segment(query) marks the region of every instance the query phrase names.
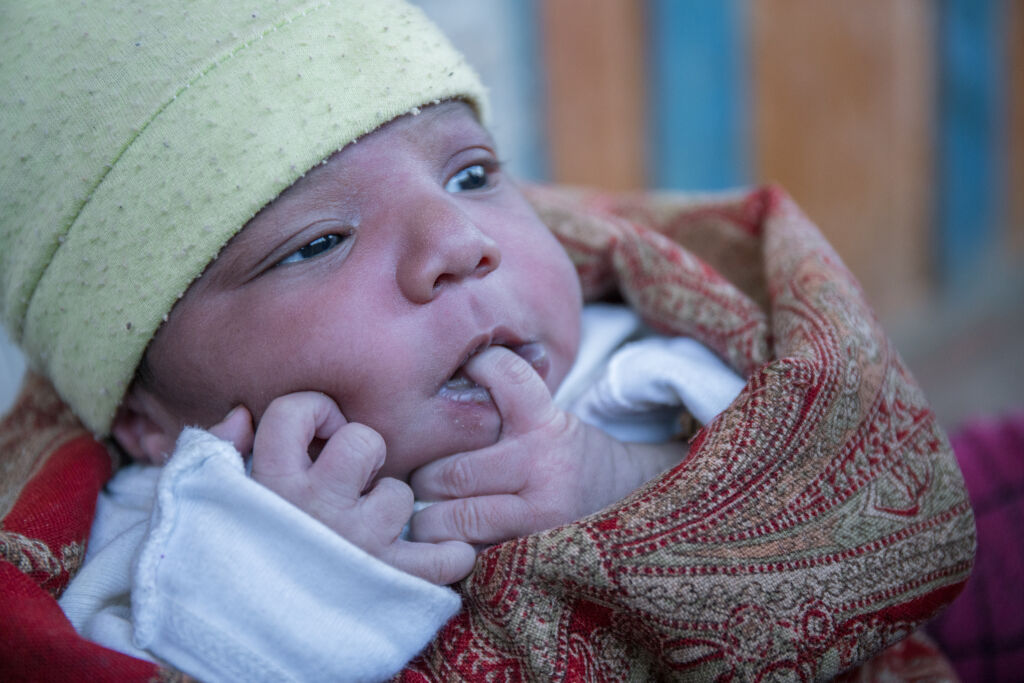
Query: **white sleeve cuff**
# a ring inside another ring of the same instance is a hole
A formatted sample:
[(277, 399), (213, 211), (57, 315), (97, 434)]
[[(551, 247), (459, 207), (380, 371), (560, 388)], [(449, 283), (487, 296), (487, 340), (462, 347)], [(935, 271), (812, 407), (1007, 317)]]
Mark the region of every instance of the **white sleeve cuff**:
[(373, 558), (281, 498), (245, 476), (242, 459), (231, 445), (198, 428), (183, 431), (174, 455), (161, 474), (148, 535), (135, 561), (132, 606), (136, 644), (201, 680), (376, 680), (393, 675), (422, 649), (445, 622), (459, 610), (460, 599), (456, 593), (400, 571)]

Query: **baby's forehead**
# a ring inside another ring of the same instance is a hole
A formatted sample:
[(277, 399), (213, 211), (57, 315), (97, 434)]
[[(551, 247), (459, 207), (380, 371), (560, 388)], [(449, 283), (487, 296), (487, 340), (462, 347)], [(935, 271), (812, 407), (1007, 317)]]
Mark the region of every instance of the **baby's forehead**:
[(494, 143), (490, 134), (478, 121), (472, 107), (461, 101), (446, 101), (414, 110), (394, 119), (336, 151), (311, 168), (257, 213), (253, 221), (261, 215), (306, 199), (314, 198), (328, 188), (333, 192), (337, 191), (337, 183), (345, 180), (344, 176), (355, 171), (353, 162), (365, 155), (370, 155), (411, 142), (417, 145), (426, 153), (442, 150), (453, 137), (473, 136), (493, 147)]

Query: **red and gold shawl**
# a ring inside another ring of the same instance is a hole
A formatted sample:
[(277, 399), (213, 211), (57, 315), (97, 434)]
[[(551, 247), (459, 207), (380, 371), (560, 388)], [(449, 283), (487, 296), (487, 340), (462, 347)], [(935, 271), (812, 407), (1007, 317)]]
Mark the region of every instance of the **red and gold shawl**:
[[(472, 574), (458, 585), (465, 607), (399, 678), (403, 680), (821, 680), (843, 675), (852, 680), (922, 680), (951, 675), (940, 655), (914, 631), (956, 596), (970, 572), (974, 550), (973, 516), (950, 446), (927, 403), (864, 300), (860, 287), (813, 225), (783, 192), (772, 187), (725, 197), (627, 196), (541, 187), (529, 189), (530, 200), (575, 261), (587, 298), (622, 297), (660, 332), (692, 336), (709, 346), (749, 379), (732, 406), (694, 435), (687, 460), (614, 506), (572, 524), (495, 546), (482, 553)], [(0, 679), (167, 680), (181, 675), (86, 642), (73, 631), (55, 600), (79, 566), (99, 491), (114, 469), (108, 451), (85, 432), (43, 380), (30, 376), (15, 408), (0, 426)]]

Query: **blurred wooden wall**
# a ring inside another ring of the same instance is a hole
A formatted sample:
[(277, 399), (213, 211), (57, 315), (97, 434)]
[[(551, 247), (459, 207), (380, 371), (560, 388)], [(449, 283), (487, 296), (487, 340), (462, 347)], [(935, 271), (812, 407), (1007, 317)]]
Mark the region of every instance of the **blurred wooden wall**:
[(929, 248), (933, 154), (935, 86), (932, 67), (933, 27), (931, 0), (878, 0), (798, 2), (791, 0), (756, 0), (751, 6), (754, 167), (753, 179), (780, 183), (792, 193), (859, 278), (876, 309), (892, 311), (917, 303), (927, 290), (931, 252)]
[[(783, 184), (818, 224), (860, 280), (877, 312), (889, 319), (986, 274), (986, 258), (1006, 252), (1024, 253), (1024, 1), (1010, 0), (536, 0), (544, 68), (550, 179), (556, 182), (594, 185), (611, 189), (665, 187), (688, 190), (718, 189), (725, 177), (741, 184), (776, 182)], [(741, 70), (713, 59), (726, 51), (740, 56)], [(739, 82), (744, 95), (724, 97), (709, 88), (729, 89)], [(708, 155), (720, 148), (727, 167), (703, 172), (722, 160)], [(670, 136), (673, 125), (686, 127), (690, 139)], [(737, 153), (728, 146), (737, 139), (747, 148)], [(680, 48), (703, 42), (703, 52)], [(702, 107), (704, 116), (685, 116)]]
[(616, 0), (540, 0), (539, 9), (546, 68), (549, 159), (552, 180), (620, 190), (643, 188), (647, 183), (645, 7), (643, 2)]

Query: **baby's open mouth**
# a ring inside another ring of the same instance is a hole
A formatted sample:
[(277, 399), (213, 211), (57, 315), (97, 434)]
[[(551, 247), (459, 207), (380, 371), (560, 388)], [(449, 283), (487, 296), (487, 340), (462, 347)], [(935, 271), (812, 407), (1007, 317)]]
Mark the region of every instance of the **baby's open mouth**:
[(441, 388), (441, 393), (450, 399), (461, 402), (487, 402), (491, 401), (489, 391), (477, 383), (466, 373), (465, 368), (470, 359), (491, 346), (503, 346), (522, 358), (534, 368), (543, 379), (546, 375), (549, 367), (549, 359), (544, 345), (539, 342), (530, 342), (522, 344), (513, 345), (499, 344), (482, 344), (472, 351)]

